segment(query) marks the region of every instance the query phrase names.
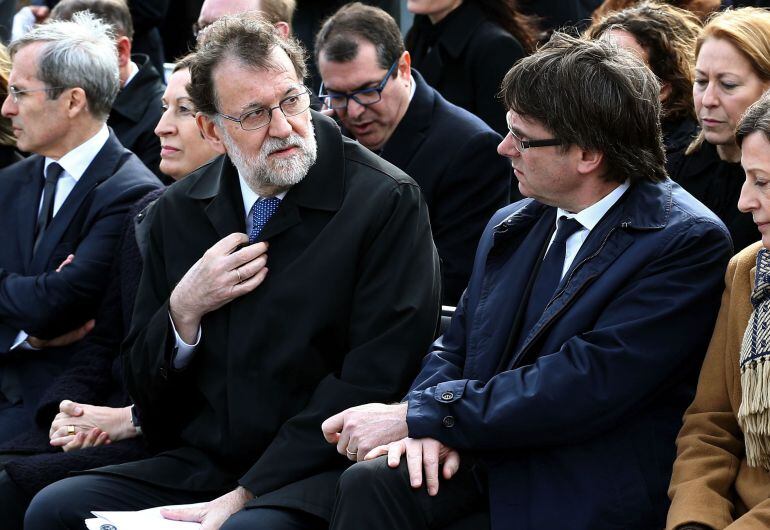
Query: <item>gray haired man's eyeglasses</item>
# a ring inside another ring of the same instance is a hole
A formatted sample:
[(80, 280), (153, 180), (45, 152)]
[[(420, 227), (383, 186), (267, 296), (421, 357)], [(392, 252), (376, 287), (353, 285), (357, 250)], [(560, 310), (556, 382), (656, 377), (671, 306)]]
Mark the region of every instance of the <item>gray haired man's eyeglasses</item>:
[(272, 121), (273, 110), (280, 109), (286, 118), (303, 113), (310, 107), (310, 92), (308, 88), (301, 86), (280, 101), (278, 105), (271, 107), (262, 107), (250, 110), (236, 117), (221, 113), (216, 113), (221, 117), (237, 123), (246, 131), (256, 130), (265, 127)]
[(32, 92), (58, 90), (66, 87), (48, 87), (32, 89), (19, 89), (12, 85), (10, 85), (8, 90), (15, 104), (18, 104), (19, 100), (19, 96)]

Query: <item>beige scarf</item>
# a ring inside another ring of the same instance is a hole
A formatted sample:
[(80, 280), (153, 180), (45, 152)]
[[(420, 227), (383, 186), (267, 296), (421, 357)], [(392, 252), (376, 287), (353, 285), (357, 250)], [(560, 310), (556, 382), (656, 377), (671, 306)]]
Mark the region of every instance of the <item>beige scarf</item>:
[(747, 462), (750, 467), (760, 467), (770, 472), (770, 252), (763, 248), (758, 252), (755, 283), (751, 298), (753, 309), (741, 346), (740, 361), (742, 397), (737, 420), (744, 434)]

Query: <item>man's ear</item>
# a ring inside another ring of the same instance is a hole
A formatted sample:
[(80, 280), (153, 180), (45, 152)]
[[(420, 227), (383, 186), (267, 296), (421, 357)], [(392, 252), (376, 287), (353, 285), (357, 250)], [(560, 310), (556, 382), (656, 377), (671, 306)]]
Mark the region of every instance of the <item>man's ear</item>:
[(75, 87), (66, 90), (60, 97), (66, 99), (68, 118), (74, 118), (83, 112), (90, 112), (88, 108), (88, 102), (84, 90), (79, 87)]
[(118, 55), (119, 67), (124, 67), (130, 62), (131, 58), (131, 54), (132, 44), (129, 38), (125, 36), (121, 36), (116, 39), (116, 44)]
[(279, 35), (280, 35), (284, 38), (288, 37), (290, 33), (290, 28), (287, 22), (280, 21), (276, 23), (275, 22), (274, 26)]
[(581, 174), (587, 174), (599, 171), (603, 162), (604, 156), (602, 152), (597, 150), (579, 149), (580, 158), (577, 164), (577, 171)]
[(225, 154), (226, 150), (221, 138), (219, 128), (212, 118), (202, 113), (198, 112), (196, 115), (196, 123), (204, 139), (220, 154)]
[(398, 74), (401, 79), (408, 81), (411, 79), (411, 57), (408, 51), (404, 51), (402, 55), (399, 59), (399, 63), (397, 67)]

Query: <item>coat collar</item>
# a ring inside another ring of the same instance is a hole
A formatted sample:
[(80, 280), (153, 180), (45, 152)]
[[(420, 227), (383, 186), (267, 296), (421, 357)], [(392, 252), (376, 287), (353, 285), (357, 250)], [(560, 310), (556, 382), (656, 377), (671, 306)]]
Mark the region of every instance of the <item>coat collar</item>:
[(427, 131), (433, 123), (434, 106), (437, 95), (416, 70), (412, 69), (412, 77), (415, 84), (415, 92), (404, 115), (384, 147), (381, 156), (396, 167), (405, 168), (411, 160), (414, 155), (420, 148), (427, 135)]
[[(605, 215), (612, 215), (612, 211), (617, 211), (619, 220), (626, 228), (632, 228), (640, 230), (661, 229), (668, 225), (673, 201), (673, 181), (667, 178), (664, 182), (655, 183), (648, 181), (640, 181), (632, 184), (619, 205), (619, 209), (613, 209)], [(532, 199), (525, 199), (522, 206), (498, 224), (494, 229), (495, 237), (504, 236), (509, 230), (515, 232), (534, 223), (538, 219), (548, 210), (555, 210), (555, 207), (548, 206)]]
[(484, 14), (473, 2), (463, 2), (456, 10), (448, 15), (437, 43), (454, 59), (460, 58), (465, 49), (474, 35), (477, 29), (486, 19)]
[(141, 54), (133, 54), (130, 59), (139, 67), (138, 72), (127, 86), (119, 92), (113, 104), (111, 113), (116, 113), (137, 124), (142, 119), (150, 105), (160, 104), (154, 95), (155, 91), (152, 87), (162, 85), (160, 76), (150, 61), (148, 56)]
[[(342, 138), (338, 126), (331, 119), (311, 110), (317, 144), (317, 160), (303, 180), (289, 190), (284, 198), (278, 211), (270, 220), (263, 231), (264, 238), (268, 238), (300, 222), (299, 208), (305, 208), (329, 211), (336, 211), (341, 207), (346, 179)], [(222, 156), (201, 169), (201, 177), (187, 191), (188, 196), (195, 200), (211, 201), (206, 207), (207, 214), (222, 238), (234, 230), (243, 230), (245, 220), (241, 219), (243, 203), (239, 189), (237, 171), (227, 156)], [(237, 201), (238, 208), (233, 209), (233, 201)]]

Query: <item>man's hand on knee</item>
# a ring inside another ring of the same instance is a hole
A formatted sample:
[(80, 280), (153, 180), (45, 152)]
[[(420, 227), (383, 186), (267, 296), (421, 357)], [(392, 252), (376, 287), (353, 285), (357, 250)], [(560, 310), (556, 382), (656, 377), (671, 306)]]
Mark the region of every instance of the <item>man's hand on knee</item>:
[(329, 418), (323, 422), (322, 429), (325, 439), (330, 443), (336, 444), (338, 452), (354, 461), (361, 461), (374, 448), (409, 436), (406, 420), (407, 410), (407, 403), (389, 405), (378, 403), (373, 403), (350, 408)]
[(254, 497), (248, 490), (239, 486), (234, 490), (211, 501), (202, 505), (188, 508), (162, 509), (161, 514), (165, 519), (201, 523), (201, 530), (218, 530), (230, 516), (243, 509), (246, 503)]
[(434, 496), (439, 492), (439, 478), (438, 474), (440, 465), (443, 478), (449, 480), (459, 470), (460, 458), (459, 453), (436, 440), (431, 438), (413, 439), (409, 437), (404, 439), (374, 448), (363, 459), (368, 460), (387, 454), (389, 468), (398, 468), (402, 456), (406, 454), (407, 467), (409, 472), (411, 486), (416, 489), (422, 487), (424, 470), (426, 488), (429, 495)]
[(189, 269), (171, 293), (169, 304), (170, 314), (176, 328), (183, 340), (189, 343), (194, 342), (200, 321), (203, 316), (252, 291), (263, 281), (267, 273), (267, 243), (262, 242), (238, 248), (248, 243), (248, 236), (241, 233), (233, 233), (223, 238), (206, 251), (202, 257)]

